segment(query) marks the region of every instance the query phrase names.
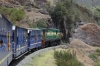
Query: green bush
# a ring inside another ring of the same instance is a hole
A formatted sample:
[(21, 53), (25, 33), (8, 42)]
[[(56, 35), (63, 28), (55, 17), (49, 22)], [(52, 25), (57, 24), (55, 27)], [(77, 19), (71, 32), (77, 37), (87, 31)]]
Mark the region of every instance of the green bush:
[(93, 59), (91, 60), (97, 61), (97, 57), (98, 57), (96, 53), (93, 53), (88, 56), (91, 58)]
[(91, 9), (93, 13), (96, 17), (100, 18), (100, 6), (95, 6), (97, 7), (94, 7)]
[(100, 52), (100, 49), (96, 49), (96, 52)]
[(16, 21), (18, 21), (22, 19), (24, 15), (24, 12), (20, 10), (14, 9), (12, 9), (11, 20)]
[(96, 65), (94, 66), (100, 66), (100, 61), (96, 62)]
[(56, 63), (57, 66), (82, 66), (82, 65), (76, 58), (76, 53), (74, 52), (70, 53), (72, 52), (66, 51), (56, 51), (55, 49), (54, 54), (54, 56)]
[(13, 8), (7, 8), (3, 6), (2, 6), (0, 10), (0, 12), (10, 19), (12, 21), (17, 21), (21, 20), (24, 16), (24, 12), (22, 10)]
[(37, 27), (39, 27), (46, 28), (47, 26), (46, 21), (42, 19), (41, 19), (37, 21)]
[(96, 51), (98, 56), (100, 56), (100, 49), (97, 49)]

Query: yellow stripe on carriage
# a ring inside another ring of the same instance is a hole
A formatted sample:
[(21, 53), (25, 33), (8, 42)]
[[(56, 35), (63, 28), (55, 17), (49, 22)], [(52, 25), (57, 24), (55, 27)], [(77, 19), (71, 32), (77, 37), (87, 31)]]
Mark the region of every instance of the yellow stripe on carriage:
[(0, 59), (0, 64), (2, 64), (12, 53), (11, 51), (6, 57), (1, 60)]

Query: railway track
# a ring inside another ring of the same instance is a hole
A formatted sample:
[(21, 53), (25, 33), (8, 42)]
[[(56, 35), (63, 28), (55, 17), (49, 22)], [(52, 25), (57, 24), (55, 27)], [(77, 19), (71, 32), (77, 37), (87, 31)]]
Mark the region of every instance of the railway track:
[[(27, 64), (31, 59), (31, 57), (33, 57), (37, 55), (42, 53), (43, 52), (56, 48), (67, 47), (68, 47), (68, 44), (63, 44), (65, 45), (61, 45), (50, 47), (49, 47), (42, 49), (34, 49), (34, 51), (29, 52), (22, 56), (21, 58), (13, 60), (10, 64), (9, 66), (24, 66), (26, 62)], [(27, 62), (27, 60), (28, 60), (28, 61)]]

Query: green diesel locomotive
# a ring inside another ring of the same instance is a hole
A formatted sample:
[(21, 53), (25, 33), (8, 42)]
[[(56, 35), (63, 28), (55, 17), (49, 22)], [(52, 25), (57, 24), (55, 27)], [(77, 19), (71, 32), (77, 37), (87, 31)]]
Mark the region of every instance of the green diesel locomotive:
[(61, 41), (61, 33), (59, 29), (49, 28), (40, 28), (42, 31), (42, 45), (46, 47), (48, 46), (52, 46), (59, 45)]

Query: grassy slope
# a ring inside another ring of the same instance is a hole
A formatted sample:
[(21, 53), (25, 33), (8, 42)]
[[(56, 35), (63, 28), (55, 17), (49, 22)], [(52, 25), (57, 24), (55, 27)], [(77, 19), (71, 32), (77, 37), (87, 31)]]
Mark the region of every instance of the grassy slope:
[(72, 0), (79, 4), (87, 7), (92, 7), (100, 5), (100, 0)]
[[(96, 20), (92, 19), (92, 16), (88, 16), (87, 14), (88, 13), (83, 11), (79, 8), (75, 7), (73, 7), (74, 11), (76, 11), (79, 15), (81, 20), (82, 18), (82, 21), (87, 22), (91, 22), (95, 23), (95, 21)], [(33, 20), (34, 18), (34, 20), (38, 18), (40, 19), (40, 17), (43, 17), (44, 19), (44, 15), (46, 19), (47, 18), (49, 17), (45, 16), (45, 14), (40, 15), (42, 14), (38, 14), (38, 17), (36, 12), (35, 14), (34, 12), (34, 8), (31, 14), (31, 12), (26, 13), (25, 11), (25, 16), (27, 17), (28, 15), (30, 24), (33, 23), (34, 23)], [(27, 18), (24, 18), (20, 21), (16, 22), (15, 21), (16, 25), (23, 27), (27, 27), (25, 28), (29, 27), (29, 24), (26, 22)], [(54, 4), (55, 0), (48, 0), (48, 1), (52, 2), (50, 3), (54, 5), (55, 3)], [(30, 14), (32, 15), (34, 16), (30, 16)], [(21, 7), (20, 5), (19, 9)], [(57, 1), (58, 0), (56, 0), (56, 1)], [(78, 1), (79, 0), (77, 0), (77, 1)], [(49, 15), (48, 14), (48, 16), (49, 16)], [(37, 17), (34, 17), (35, 16)]]
[(33, 60), (28, 64), (25, 66), (56, 66), (55, 61), (53, 55), (54, 55), (53, 51), (54, 53), (53, 49), (51, 52), (51, 50), (47, 52), (44, 52), (44, 53), (32, 58)]
[[(96, 22), (93, 17), (92, 14), (88, 15), (89, 12), (90, 14), (90, 11), (86, 11), (87, 9), (84, 7), (80, 6), (80, 8), (79, 8), (76, 6), (74, 6), (74, 12), (75, 10), (78, 14), (81, 20), (88, 23), (96, 23)], [(83, 10), (84, 8), (84, 12)], [(86, 9), (86, 10), (85, 10), (85, 9)]]
[[(43, 52), (43, 53), (38, 55), (34, 57), (32, 57), (32, 61), (29, 61), (31, 62), (25, 65), (28, 66), (57, 66), (56, 63), (54, 56), (54, 50), (49, 50), (45, 52)], [(54, 49), (58, 51), (65, 50), (67, 51), (67, 49), (59, 48), (60, 49), (56, 48), (58, 49)]]

